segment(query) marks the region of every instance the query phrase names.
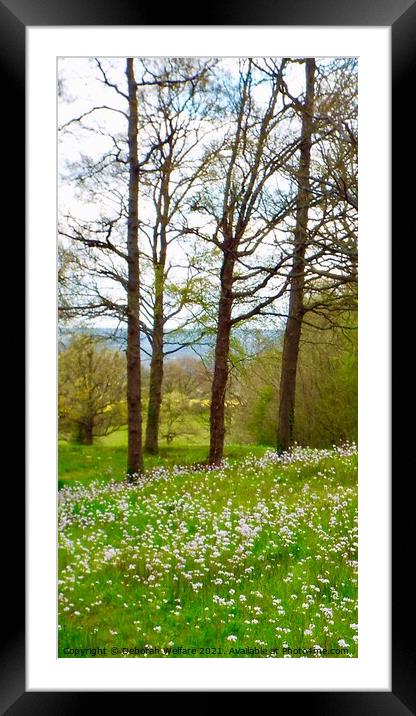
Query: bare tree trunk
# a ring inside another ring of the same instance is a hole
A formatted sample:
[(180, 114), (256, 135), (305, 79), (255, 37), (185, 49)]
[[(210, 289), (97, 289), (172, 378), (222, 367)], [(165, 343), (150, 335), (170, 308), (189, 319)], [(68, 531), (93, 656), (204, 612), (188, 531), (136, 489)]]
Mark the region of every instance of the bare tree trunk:
[[(150, 373), (149, 396), (145, 449), (151, 454), (157, 454), (159, 450), (158, 442), (162, 396), (163, 373), (164, 363), (164, 319), (165, 271), (167, 252), (167, 237), (166, 232), (169, 221), (170, 198), (169, 193), (169, 183), (171, 168), (170, 160), (166, 160), (162, 177), (160, 204), (158, 208), (159, 215), (158, 220), (160, 228), (159, 238), (157, 231), (157, 224), (155, 229), (153, 247), (153, 258), (155, 297), (152, 338), (152, 351)], [(160, 241), (160, 250), (158, 255), (158, 237)]]
[(149, 397), (146, 432), (145, 450), (151, 454), (157, 454), (159, 450), (158, 442), (162, 393), (164, 358), (163, 353), (164, 331), (164, 311), (163, 306), (164, 286), (163, 269), (158, 266), (155, 273), (155, 297), (154, 318), (152, 336), (152, 350), (150, 372)]
[(127, 478), (132, 482), (143, 470), (142, 435), (141, 382), (140, 338), (139, 316), (140, 278), (138, 236), (138, 188), (139, 172), (137, 130), (138, 124), (137, 87), (134, 75), (133, 58), (127, 58), (126, 71), (128, 83), (129, 108), (128, 127), (129, 164), (128, 235), (127, 233), (128, 275), (127, 300), (128, 321), (127, 342), (127, 395), (128, 417), (128, 445)]
[(314, 58), (308, 58), (306, 62), (306, 91), (302, 117), (302, 126), (299, 169), (298, 174), (298, 189), (295, 232), (294, 239), (294, 252), (290, 283), (289, 306), (288, 317), (285, 329), (281, 371), (279, 412), (277, 438), (277, 451), (286, 451), (291, 444), (293, 436), (297, 370), (302, 323), (304, 311), (305, 254), (307, 246), (307, 236), (308, 216), (310, 201), (310, 158), (313, 126), (315, 71), (316, 66)]
[(215, 355), (214, 372), (211, 393), (210, 420), (210, 448), (208, 460), (210, 464), (219, 464), (223, 457), (225, 433), (225, 398), (229, 369), (228, 361), (229, 357), (231, 326), (232, 296), (232, 290), (234, 263), (231, 253), (225, 252), (221, 275), (221, 289), (218, 316)]

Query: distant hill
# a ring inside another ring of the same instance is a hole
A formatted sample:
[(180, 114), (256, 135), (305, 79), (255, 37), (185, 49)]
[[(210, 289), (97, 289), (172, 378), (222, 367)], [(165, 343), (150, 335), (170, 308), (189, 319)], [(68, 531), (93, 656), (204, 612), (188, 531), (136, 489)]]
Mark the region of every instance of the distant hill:
[[(202, 338), (190, 330), (183, 330), (171, 334), (166, 340), (166, 360), (183, 357), (207, 356), (215, 347), (215, 336), (211, 334)], [(282, 329), (270, 330), (262, 330), (245, 328), (234, 330), (233, 337), (249, 352), (254, 352), (260, 343), (279, 340), (283, 334)], [(103, 337), (109, 346), (114, 349), (125, 350), (127, 339), (127, 331), (126, 327), (118, 328), (115, 332), (113, 328), (96, 326), (88, 329), (88, 333)], [(80, 328), (68, 330), (61, 327), (58, 338), (58, 350), (63, 350), (74, 333), (80, 333), (87, 329)], [(151, 349), (150, 343), (146, 335), (142, 334), (141, 339), (142, 357), (144, 363), (148, 362)]]

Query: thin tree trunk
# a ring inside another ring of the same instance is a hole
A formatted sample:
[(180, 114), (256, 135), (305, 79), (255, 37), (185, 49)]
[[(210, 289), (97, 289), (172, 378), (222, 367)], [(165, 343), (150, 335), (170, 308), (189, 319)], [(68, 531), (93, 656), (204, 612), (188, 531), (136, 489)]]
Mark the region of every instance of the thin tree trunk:
[(128, 273), (127, 303), (128, 317), (127, 348), (127, 395), (128, 417), (128, 445), (127, 478), (133, 482), (139, 474), (143, 472), (142, 435), (140, 336), (139, 319), (140, 272), (139, 267), (138, 226), (138, 186), (139, 172), (137, 131), (138, 123), (137, 86), (134, 75), (133, 58), (127, 58), (126, 71), (128, 83), (129, 107), (128, 129), (129, 163), (128, 231), (127, 235)]
[(155, 297), (154, 318), (152, 336), (152, 350), (150, 372), (149, 397), (147, 419), (145, 448), (148, 453), (153, 454), (157, 454), (159, 450), (158, 440), (162, 397), (163, 372), (164, 364), (163, 348), (164, 334), (164, 314), (163, 305), (164, 281), (163, 277), (164, 269), (157, 266), (155, 273)]
[(288, 450), (292, 442), (295, 410), (296, 380), (300, 341), (304, 308), (305, 256), (307, 245), (307, 234), (308, 216), (310, 201), (310, 160), (313, 124), (315, 71), (315, 61), (312, 57), (306, 61), (306, 88), (305, 101), (302, 116), (302, 123), (300, 157), (298, 176), (298, 190), (294, 244), (294, 254), (291, 273), (288, 316), (284, 336), (280, 385), (280, 395), (277, 440), (277, 447), (278, 451)]
[[(149, 397), (146, 432), (145, 450), (151, 454), (157, 454), (159, 450), (158, 442), (161, 410), (164, 361), (164, 317), (165, 270), (168, 244), (166, 232), (169, 221), (170, 198), (169, 191), (169, 183), (171, 172), (171, 161), (168, 157), (165, 161), (162, 177), (160, 201), (158, 207), (158, 221), (155, 227), (153, 241), (153, 260), (155, 295), (152, 338), (152, 351), (150, 371)], [(158, 239), (160, 243), (160, 250), (158, 255)]]
[(208, 460), (210, 464), (218, 464), (222, 461), (225, 435), (225, 398), (229, 369), (229, 355), (231, 328), (232, 294), (232, 287), (234, 264), (234, 260), (229, 253), (225, 253), (221, 276), (221, 290), (218, 315), (214, 370), (211, 394), (210, 419), (210, 448)]

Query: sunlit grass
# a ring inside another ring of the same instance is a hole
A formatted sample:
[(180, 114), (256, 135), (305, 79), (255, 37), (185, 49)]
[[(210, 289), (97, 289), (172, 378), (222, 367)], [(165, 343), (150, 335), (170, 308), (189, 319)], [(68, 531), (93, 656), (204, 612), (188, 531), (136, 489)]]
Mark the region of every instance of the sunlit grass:
[[(95, 443), (91, 446), (79, 445), (62, 440), (58, 444), (58, 476), (60, 488), (76, 482), (87, 484), (95, 480), (107, 482), (111, 480), (119, 481), (124, 480), (127, 462), (127, 431), (123, 428), (105, 437), (96, 439)], [(145, 470), (150, 470), (156, 467), (170, 467), (178, 464), (189, 466), (206, 459), (208, 454), (208, 443), (190, 444), (186, 439), (178, 439), (168, 446), (162, 440), (158, 456), (144, 455)], [(227, 445), (225, 447), (225, 457), (233, 461), (243, 458), (248, 454), (263, 455), (267, 448), (263, 446), (241, 445)]]

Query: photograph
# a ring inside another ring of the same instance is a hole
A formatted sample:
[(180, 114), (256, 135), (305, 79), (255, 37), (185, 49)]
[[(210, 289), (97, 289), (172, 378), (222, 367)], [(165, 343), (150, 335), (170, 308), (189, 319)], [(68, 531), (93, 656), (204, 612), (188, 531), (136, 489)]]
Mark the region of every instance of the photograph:
[(56, 69), (57, 136), (57, 353), (58, 427), (57, 538), (58, 543), (57, 626), (58, 658), (265, 658), (358, 659), (358, 81), (361, 61), (355, 56), (306, 56), (59, 56)]

